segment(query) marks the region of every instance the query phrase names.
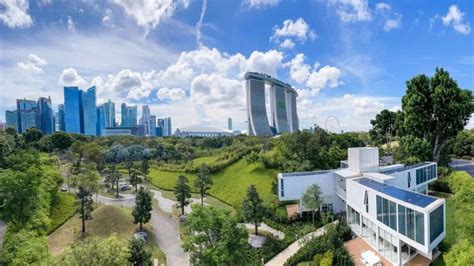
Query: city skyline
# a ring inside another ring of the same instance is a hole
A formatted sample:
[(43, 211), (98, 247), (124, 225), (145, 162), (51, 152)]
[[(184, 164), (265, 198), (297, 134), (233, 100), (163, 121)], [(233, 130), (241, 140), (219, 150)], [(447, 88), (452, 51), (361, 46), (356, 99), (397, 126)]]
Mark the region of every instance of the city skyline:
[[(432, 75), (437, 66), (444, 67), (463, 88), (474, 88), (474, 76), (464, 73), (473, 73), (474, 59), (472, 52), (473, 34), (471, 29), (474, 17), (469, 2), (436, 2), (429, 5), (419, 2), (406, 7), (395, 1), (354, 1), (360, 5), (340, 1), (323, 2), (303, 1), (296, 4), (290, 1), (227, 1), (225, 7), (217, 1), (181, 1), (157, 2), (156, 6), (127, 5), (126, 1), (82, 2), (32, 1), (22, 5), (16, 2), (1, 3), (0, 32), (2, 36), (1, 70), (0, 120), (5, 121), (5, 111), (15, 108), (15, 98), (36, 99), (39, 95), (52, 96), (54, 110), (63, 101), (62, 86), (97, 87), (97, 104), (102, 104), (108, 100), (129, 105), (149, 105), (151, 111), (158, 116), (172, 116), (177, 127), (198, 124), (224, 127), (226, 117), (234, 117), (234, 127), (241, 130), (246, 128), (244, 73), (248, 71), (264, 72), (276, 78), (294, 85), (298, 92), (300, 128), (310, 128), (315, 122), (323, 127), (327, 116), (336, 116), (344, 131), (367, 130), (374, 115), (382, 109), (399, 110), (405, 89), (405, 81), (416, 74)], [(167, 12), (150, 12), (161, 7)]]

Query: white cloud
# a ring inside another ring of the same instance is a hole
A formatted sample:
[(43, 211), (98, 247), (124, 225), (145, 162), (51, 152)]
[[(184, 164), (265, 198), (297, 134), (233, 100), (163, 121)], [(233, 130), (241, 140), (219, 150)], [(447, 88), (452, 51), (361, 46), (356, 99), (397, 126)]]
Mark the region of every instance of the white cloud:
[(67, 25), (67, 29), (69, 32), (74, 33), (76, 32), (75, 27), (75, 23), (70, 15), (69, 17), (68, 15)]
[(86, 85), (86, 81), (81, 77), (75, 68), (70, 67), (63, 70), (59, 78), (58, 83), (59, 85), (64, 86), (77, 86), (81, 87)]
[(464, 16), (465, 14), (455, 5), (451, 5), (449, 8), (448, 13), (444, 16), (442, 18), (443, 24), (446, 26), (452, 26), (456, 32), (466, 35), (470, 33), (471, 29), (469, 22), (463, 23)]
[(343, 99), (347, 99), (352, 105), (356, 114), (374, 114), (378, 112), (384, 108), (384, 104), (382, 102), (372, 99), (374, 98), (368, 97), (354, 97), (354, 95), (350, 94), (345, 94)]
[(30, 27), (33, 23), (32, 17), (28, 14), (29, 4), (28, 0), (0, 0), (0, 19), (7, 27), (12, 28), (26, 28)]
[(115, 3), (124, 9), (125, 13), (136, 21), (137, 25), (146, 29), (146, 33), (155, 28), (163, 20), (172, 16), (177, 8), (181, 6), (185, 8), (189, 7), (189, 1), (185, 0), (114, 0), (114, 4)]
[(282, 66), (283, 55), (281, 52), (274, 50), (270, 50), (266, 52), (254, 51), (247, 60), (245, 68), (243, 69), (245, 72), (249, 71), (265, 73), (274, 76), (276, 76), (277, 69)]
[(197, 76), (191, 83), (191, 90), (190, 94), (192, 99), (196, 104), (211, 105), (228, 108), (230, 106), (243, 108), (244, 104), (244, 94), (245, 90), (244, 81), (226, 78), (218, 74), (214, 73), (209, 75), (205, 74)]
[(391, 8), (391, 6), (390, 5), (386, 3), (380, 2), (381, 3), (376, 3), (376, 9), (377, 11), (390, 10)]
[(301, 84), (305, 82), (308, 78), (310, 74), (310, 69), (311, 69), (309, 65), (304, 63), (304, 54), (300, 53), (295, 56), (290, 62), (290, 77), (296, 82)]
[(402, 23), (402, 15), (398, 13), (396, 13), (395, 12), (394, 17), (395, 18), (387, 19), (384, 26), (384, 30), (388, 32), (389, 31), (393, 29), (400, 28)]
[(113, 14), (111, 10), (106, 8), (105, 13), (102, 19), (102, 23), (107, 26), (112, 26), (112, 27), (114, 26), (112, 22), (113, 16)]
[(243, 3), (246, 6), (250, 8), (255, 8), (257, 9), (270, 7), (278, 5), (279, 1), (280, 0), (244, 0)]
[(291, 39), (286, 39), (280, 44), (280, 48), (287, 49), (289, 49), (290, 50), (294, 48), (295, 44)]
[(170, 89), (166, 87), (162, 88), (160, 88), (157, 93), (157, 95), (158, 99), (163, 100), (170, 100), (174, 101), (183, 99), (185, 96), (186, 95), (184, 90), (180, 88), (172, 88)]
[(44, 59), (34, 54), (29, 54), (27, 60), (23, 62), (19, 62), (17, 63), (18, 67), (19, 67), (29, 72), (34, 74), (38, 74), (43, 73), (43, 71), (42, 67), (46, 65), (47, 65), (48, 62)]
[(372, 17), (370, 10), (368, 6), (368, 0), (336, 0), (331, 2), (337, 4), (337, 8), (336, 13), (339, 15), (340, 19), (344, 22), (371, 21)]
[(318, 70), (318, 66), (316, 64), (306, 82), (307, 87), (317, 91), (323, 88), (328, 87), (334, 88), (340, 85), (345, 84), (340, 80), (342, 73), (338, 68), (331, 66), (324, 66)]
[(201, 47), (203, 46), (202, 39), (202, 31), (201, 33), (202, 24), (207, 7), (207, 0), (203, 0), (200, 16), (199, 20), (196, 25), (195, 27), (196, 33), (196, 41), (199, 47)]
[(278, 41), (282, 37), (293, 37), (302, 42), (306, 41), (308, 38), (313, 39), (317, 36), (314, 31), (310, 29), (309, 25), (307, 23), (304, 19), (300, 17), (294, 21), (290, 19), (284, 20), (281, 29), (275, 26), (273, 35), (270, 40), (274, 40)]

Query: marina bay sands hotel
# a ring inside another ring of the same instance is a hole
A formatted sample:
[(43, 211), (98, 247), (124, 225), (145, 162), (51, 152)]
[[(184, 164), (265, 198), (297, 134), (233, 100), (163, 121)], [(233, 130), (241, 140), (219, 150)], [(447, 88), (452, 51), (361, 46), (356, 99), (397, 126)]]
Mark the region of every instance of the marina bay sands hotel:
[[(285, 83), (270, 76), (265, 74), (252, 72), (245, 73), (246, 87), (246, 96), (248, 120), (248, 135), (269, 136), (278, 134), (294, 132), (299, 129), (299, 122), (297, 114), (296, 98), (298, 95), (295, 89), (292, 88), (290, 84)], [(270, 85), (270, 121), (267, 115), (265, 95), (265, 85)]]

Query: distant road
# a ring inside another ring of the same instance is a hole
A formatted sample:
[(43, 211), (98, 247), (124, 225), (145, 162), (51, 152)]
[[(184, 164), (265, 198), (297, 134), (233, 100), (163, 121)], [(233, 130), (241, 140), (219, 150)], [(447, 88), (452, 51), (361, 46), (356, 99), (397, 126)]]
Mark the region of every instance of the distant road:
[(471, 177), (474, 177), (474, 161), (467, 160), (461, 159), (453, 159), (449, 164), (450, 166), (459, 171), (465, 171), (471, 175)]

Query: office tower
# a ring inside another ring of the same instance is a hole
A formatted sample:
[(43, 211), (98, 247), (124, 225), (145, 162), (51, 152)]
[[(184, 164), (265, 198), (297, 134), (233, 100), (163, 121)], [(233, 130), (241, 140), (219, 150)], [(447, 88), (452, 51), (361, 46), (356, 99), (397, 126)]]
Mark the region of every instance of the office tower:
[(97, 107), (97, 135), (100, 136), (104, 136), (106, 127), (105, 110), (104, 104)]
[(128, 127), (128, 122), (127, 107), (125, 103), (122, 103), (121, 106), (121, 127)]
[(143, 121), (143, 123), (147, 121), (150, 117), (150, 109), (148, 105), (143, 105), (142, 108), (142, 116), (141, 121)]
[(65, 111), (64, 106), (63, 104), (59, 104), (58, 107), (57, 117), (58, 131), (65, 131)]
[[(251, 72), (245, 73), (246, 85), (246, 94), (248, 125), (248, 135), (267, 136), (289, 132), (294, 132), (298, 130), (299, 124), (297, 113), (296, 102), (297, 92), (289, 84), (284, 83), (265, 74)], [(265, 84), (270, 85), (270, 100), (271, 120), (270, 124), (266, 111), (265, 94)]]
[(97, 135), (97, 118), (96, 95), (96, 87), (94, 86), (85, 91), (82, 92), (82, 103), (83, 125), (83, 133), (87, 135)]
[(148, 118), (148, 123), (147, 127), (148, 135), (151, 136), (155, 136), (156, 132), (156, 116), (151, 115), (149, 119)]
[(5, 113), (6, 123), (6, 127), (8, 127), (15, 128), (18, 132), (18, 114), (17, 110), (9, 111), (8, 109)]
[(40, 128), (44, 135), (45, 134), (51, 134), (55, 131), (54, 114), (51, 103), (51, 98), (40, 97), (37, 104), (38, 104), (40, 121)]
[(65, 131), (69, 133), (77, 133), (79, 134), (83, 132), (82, 95), (82, 91), (79, 90), (78, 87), (64, 87), (64, 95)]
[(38, 106), (36, 102), (34, 101), (23, 99), (17, 99), (17, 106), (18, 128), (18, 132), (21, 133), (26, 131), (26, 129), (33, 127), (40, 129), (40, 121)]
[(172, 133), (171, 118), (169, 117), (163, 119), (163, 136), (172, 136)]
[(232, 130), (232, 118), (228, 118), (228, 122), (227, 120), (228, 123), (227, 123), (229, 131), (230, 130)]
[(164, 136), (164, 120), (162, 119), (157, 119), (156, 136), (160, 136), (160, 137)]
[(111, 102), (110, 98), (107, 102), (103, 104), (104, 108), (105, 127), (114, 127), (116, 126), (115, 115), (115, 103)]
[(128, 122), (129, 127), (136, 127), (137, 125), (138, 115), (137, 110), (137, 106), (130, 106), (126, 108), (128, 109), (127, 110)]

